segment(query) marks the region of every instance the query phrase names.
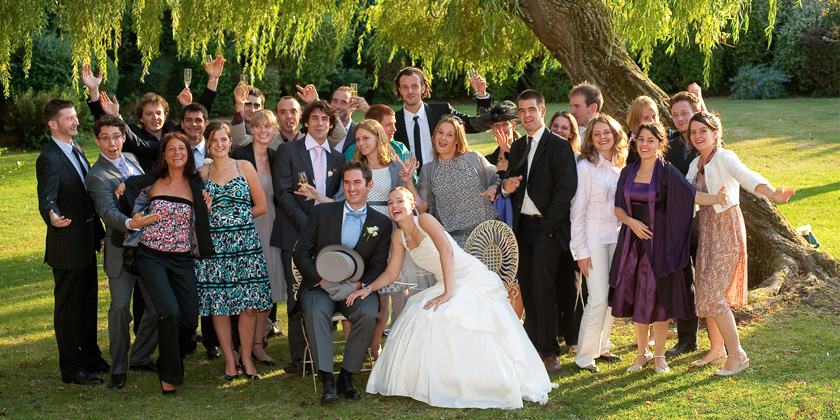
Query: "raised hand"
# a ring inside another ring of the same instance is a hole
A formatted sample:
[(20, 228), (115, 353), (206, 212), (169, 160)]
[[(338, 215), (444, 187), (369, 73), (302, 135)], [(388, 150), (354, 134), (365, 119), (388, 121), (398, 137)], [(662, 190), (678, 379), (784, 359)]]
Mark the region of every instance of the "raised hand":
[(487, 88), (486, 80), (482, 76), (477, 73), (473, 73), (473, 76), (468, 79), (472, 88), (477, 92), (477, 97), (486, 97), (486, 86)]
[(366, 113), (370, 108), (370, 106), (364, 98), (360, 96), (352, 96), (350, 99), (350, 106), (353, 110), (358, 111), (362, 113)]
[(179, 94), (177, 98), (177, 99), (183, 108), (184, 107), (189, 104), (192, 103), (192, 95), (189, 89), (190, 88), (184, 88)]
[(495, 139), (501, 150), (506, 153), (510, 152), (510, 148), (513, 140), (512, 136), (510, 136), (510, 129), (506, 129), (499, 127), (494, 127), (493, 130)]
[(213, 61), (209, 64), (204, 65), (205, 72), (209, 75), (211, 80), (218, 79), (222, 73), (224, 66), (225, 60), (222, 55), (217, 55)]
[(413, 185), (413, 175), (417, 168), (418, 164), (416, 157), (410, 157), (403, 165), (403, 169), (400, 171), (399, 176), (403, 183), (407, 185)]
[(243, 82), (238, 83), (233, 92), (235, 103), (235, 111), (242, 111), (244, 108), (244, 103), (248, 97), (249, 87)]
[(113, 99), (108, 97), (106, 92), (102, 92), (100, 96), (101, 106), (104, 112), (109, 115), (119, 117), (119, 111), (120, 107), (117, 99), (114, 94)]
[(95, 102), (99, 100), (99, 90), (98, 90), (103, 78), (103, 73), (101, 69), (100, 69), (98, 77), (93, 75), (90, 64), (85, 64), (82, 66), (81, 77), (83, 82), (88, 89), (90, 96), (91, 102)]
[(687, 91), (696, 95), (702, 98), (702, 90), (700, 86), (695, 82), (694, 82), (687, 86)]
[(298, 90), (297, 94), (304, 103), (307, 104), (317, 101), (319, 99), (318, 94), (316, 89), (313, 84), (309, 84), (302, 88), (300, 85), (296, 85), (296, 89)]

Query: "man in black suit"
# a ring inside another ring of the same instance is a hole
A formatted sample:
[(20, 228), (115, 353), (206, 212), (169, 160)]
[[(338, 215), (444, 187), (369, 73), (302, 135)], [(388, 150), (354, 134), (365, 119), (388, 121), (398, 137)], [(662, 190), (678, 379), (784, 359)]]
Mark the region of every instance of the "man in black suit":
[(108, 277), (111, 302), (108, 314), (109, 347), (112, 363), (108, 389), (122, 389), (125, 384), (128, 367), (156, 372), (156, 368), (150, 357), (157, 346), (157, 319), (155, 310), (147, 296), (144, 315), (136, 333), (136, 340), (132, 348), (130, 362), (128, 356), (131, 339), (130, 333), (132, 292), (139, 282), (137, 276), (130, 273), (124, 268), (123, 248), (111, 242), (114, 231), (127, 232), (141, 228), (159, 219), (159, 215), (152, 214), (145, 216), (139, 213), (133, 219), (121, 213), (115, 192), (127, 177), (144, 174), (140, 164), (134, 155), (122, 152), (122, 146), (128, 136), (134, 136), (120, 118), (108, 115), (98, 119), (94, 125), (95, 142), (101, 148), (99, 157), (86, 176), (85, 182), (97, 213), (105, 223), (106, 231), (104, 269)]
[(546, 112), (544, 97), (538, 92), (530, 89), (521, 93), (517, 99), (518, 115), (527, 135), (512, 143), (509, 159), (514, 165), (507, 173), (508, 178), (503, 182), (503, 194), (511, 196), (513, 205), (513, 229), (519, 242), (520, 250), (519, 279), (525, 312), (525, 328), (532, 342), (543, 358), (548, 372), (555, 373), (560, 371), (558, 356), (560, 348), (556, 338), (557, 320), (556, 281), (571, 281), (574, 277), (574, 270), (556, 280), (558, 261), (572, 258), (569, 250), (570, 234), (570, 205), (577, 188), (577, 176), (573, 151), (568, 142), (548, 131), (543, 121)]
[(55, 299), (54, 322), (59, 354), (59, 365), (62, 379), (65, 383), (88, 384), (102, 384), (102, 380), (89, 374), (99, 372), (108, 372), (111, 368), (102, 358), (97, 342), (97, 288), (96, 255), (100, 242), (104, 237), (104, 231), (85, 187), (84, 178), (90, 169), (81, 147), (71, 139), (78, 134), (77, 129), (79, 123), (73, 102), (54, 98), (45, 104), (43, 110), (43, 119), (50, 129), (52, 137), (48, 142), (36, 161), (37, 188), (40, 213), (47, 227), (45, 261), (53, 270), (55, 284), (54, 295)]
[(352, 121), (352, 111), (350, 103), (350, 88), (346, 86), (341, 86), (333, 93), (330, 104), (337, 111), (339, 122), (345, 129), (347, 133), (345, 137), (338, 142), (333, 148), (342, 153), (348, 148), (356, 143), (355, 136), (355, 129), (356, 123)]
[[(413, 67), (406, 67), (399, 72), (394, 81), (393, 92), (398, 99), (404, 101), (404, 105), (402, 109), (396, 112), (396, 131), (393, 140), (403, 143), (416, 157), (420, 166), (432, 160), (434, 148), (432, 142), (434, 131), (440, 119), (445, 115), (456, 115), (465, 122), (464, 127), (467, 133), (476, 133), (481, 131), (468, 122), (472, 117), (456, 110), (448, 103), (440, 103), (424, 104), (423, 99), (431, 97), (431, 86), (427, 78), (420, 69)], [(477, 105), (487, 109), (491, 108), (491, 96), (487, 94), (484, 79), (477, 75), (469, 79), (477, 91)]]
[[(379, 319), (379, 299), (356, 300), (352, 306), (348, 306), (345, 300), (333, 301), (328, 293), (319, 287), (324, 281), (316, 270), (315, 257), (327, 245), (342, 245), (357, 251), (364, 261), (364, 272), (359, 280), (353, 283), (356, 290), (366, 287), (384, 271), (387, 265), (392, 227), (388, 217), (367, 207), (367, 197), (372, 185), (372, 171), (364, 163), (353, 161), (343, 166), (342, 178), (346, 201), (324, 204), (315, 207), (305, 225), (294, 250), (294, 259), (302, 278), (299, 293), (305, 321), (305, 326), (312, 351), (314, 362), (324, 386), (322, 405), (337, 401), (340, 393), (346, 399), (359, 399), (360, 395), (352, 381), (352, 374), (357, 374), (361, 371), (364, 355), (373, 337), (375, 327)], [(337, 385), (333, 376), (332, 316), (337, 311), (341, 312), (352, 324), (345, 348), (344, 358)]]
[(281, 248), (281, 259), (284, 266), (284, 274), (287, 281), (287, 312), (289, 320), (289, 344), (292, 361), (283, 366), (286, 373), (297, 373), (301, 372), (305, 346), (301, 325), (302, 313), (298, 306), (292, 281), (293, 277), (291, 269), (293, 251), (299, 235), (311, 212), (317, 202), (295, 193), (299, 184), (299, 174), (304, 172), (310, 185), (323, 195), (339, 200), (343, 199), (340, 174), (344, 161), (343, 155), (330, 147), (326, 140), (338, 123), (336, 110), (324, 100), (316, 100), (305, 107), (301, 116), (304, 123), (305, 139), (281, 144), (277, 149), (272, 166), (272, 180), (275, 193), (276, 214), (270, 245)]

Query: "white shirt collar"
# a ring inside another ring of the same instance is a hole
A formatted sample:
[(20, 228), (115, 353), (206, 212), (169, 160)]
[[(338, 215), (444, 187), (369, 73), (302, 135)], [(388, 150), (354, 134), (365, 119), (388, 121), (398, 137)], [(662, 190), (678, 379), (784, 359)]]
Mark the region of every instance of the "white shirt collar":
[(331, 151), (327, 140), (325, 140), (323, 144), (319, 144), (308, 132), (305, 136), (304, 144), (307, 151), (312, 149), (317, 146), (323, 147), (328, 154)]
[(63, 141), (56, 139), (55, 137), (51, 137), (54, 142), (60, 147), (63, 152), (68, 154), (72, 153), (73, 148), (72, 143), (72, 139), (70, 144), (67, 143)]
[(415, 115), (419, 117), (419, 120), (426, 120), (425, 104), (422, 101), (421, 103), (417, 113), (415, 114), (404, 108), (403, 108), (406, 121), (412, 121)]
[[(100, 157), (106, 160), (112, 164), (116, 167), (119, 168), (119, 164), (121, 159), (125, 159), (125, 156), (121, 153), (119, 157), (118, 158), (113, 160), (109, 158), (103, 153), (100, 150)], [(128, 164), (130, 163), (126, 158), (126, 163)]]
[(529, 135), (533, 138), (534, 142), (532, 145), (532, 148), (536, 147), (536, 146), (543, 135), (547, 126), (543, 125), (532, 135)]

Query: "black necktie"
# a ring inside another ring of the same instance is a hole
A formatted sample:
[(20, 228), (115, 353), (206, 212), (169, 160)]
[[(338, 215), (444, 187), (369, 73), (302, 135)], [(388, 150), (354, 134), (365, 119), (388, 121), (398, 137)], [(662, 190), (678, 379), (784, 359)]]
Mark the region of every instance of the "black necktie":
[(418, 166), (422, 166), (423, 162), (422, 156), (423, 156), (421, 144), (420, 128), (419, 123), (419, 116), (415, 115), (413, 118), (414, 122), (413, 134), (414, 138), (414, 151), (418, 162)]
[(527, 176), (529, 168), (527, 167), (528, 159), (532, 145), (533, 137), (528, 135), (526, 138), (526, 148), (524, 153), (522, 157), (518, 163), (512, 169), (507, 172), (510, 173), (516, 173), (525, 166), (525, 170), (523, 175)]
[(81, 170), (83, 180), (85, 178), (88, 171), (87, 172), (87, 167), (84, 163), (80, 151), (76, 148), (76, 144), (74, 143), (73, 142), (72, 147), (73, 153), (78, 163)]

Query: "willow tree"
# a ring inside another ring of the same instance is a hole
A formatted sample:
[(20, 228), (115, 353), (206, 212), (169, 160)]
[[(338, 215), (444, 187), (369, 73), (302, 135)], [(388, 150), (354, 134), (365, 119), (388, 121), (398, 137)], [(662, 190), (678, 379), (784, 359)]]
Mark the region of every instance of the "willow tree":
[[(659, 100), (662, 115), (667, 119), (666, 94), (643, 73), (656, 46), (666, 44), (672, 52), (678, 46), (694, 43), (707, 53), (707, 70), (713, 49), (723, 40), (734, 43), (748, 26), (749, 0), (472, 0), (382, 0), (373, 4), (365, 0), (270, 0), (255, 2), (234, 0), (3, 0), (0, 38), (0, 81), (8, 95), (10, 54), (18, 48), (25, 48), (26, 71), (32, 47), (31, 34), (37, 32), (47, 18), (55, 20), (64, 35), (72, 40), (73, 76), (78, 74), (78, 65), (94, 58), (104, 64), (107, 54), (115, 54), (121, 38), (121, 19), (130, 13), (145, 69), (158, 54), (164, 16), (170, 16), (176, 48), (180, 55), (206, 54), (213, 44), (219, 48), (231, 36), (239, 57), (259, 79), (271, 54), (303, 63), (307, 44), (317, 41), (338, 51), (357, 44), (361, 61), (363, 42), (395, 55), (400, 50), (432, 74), (460, 74), (473, 67), (496, 82), (522, 74), (526, 64), (540, 57), (546, 63), (559, 63), (573, 83), (588, 80), (602, 87), (605, 95), (605, 111), (622, 120), (631, 101), (641, 93)], [(840, 264), (825, 253), (813, 250), (796, 233), (774, 205), (765, 199), (754, 199), (748, 194), (742, 194), (750, 251), (750, 284), (763, 284), (768, 294), (840, 276)], [(771, 36), (778, 0), (754, 0), (770, 2), (767, 32)], [(352, 38), (361, 24), (363, 37)], [(639, 57), (641, 69), (629, 54)]]

